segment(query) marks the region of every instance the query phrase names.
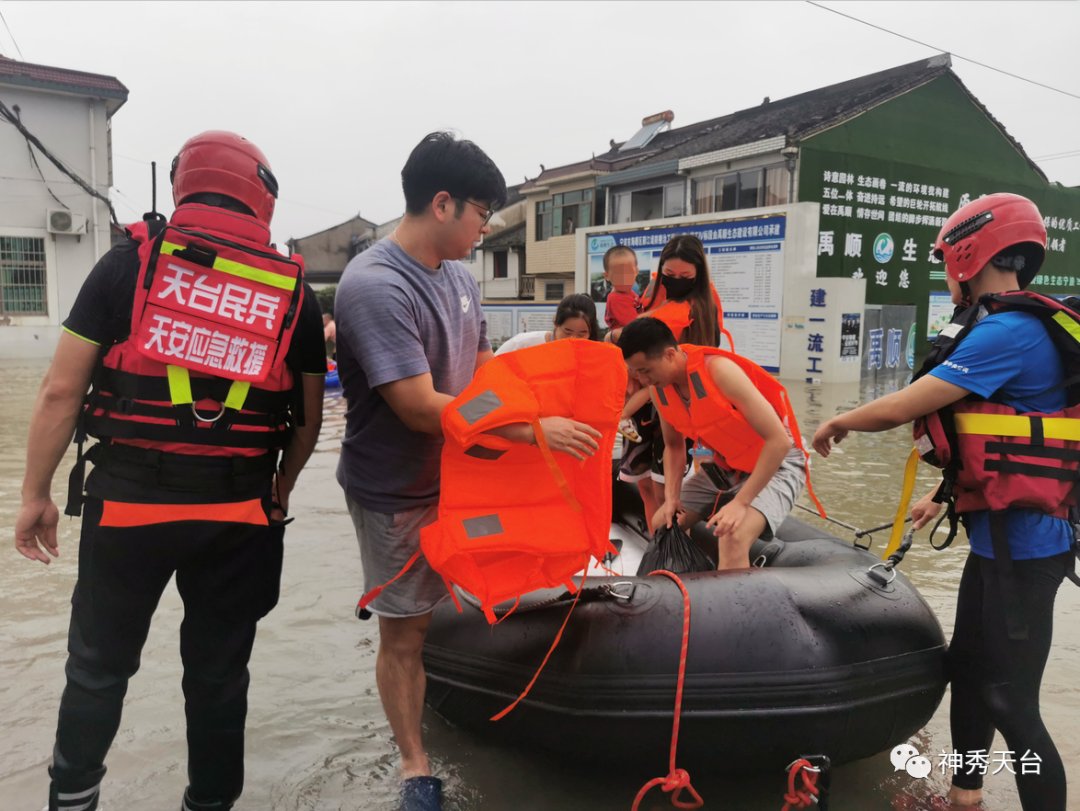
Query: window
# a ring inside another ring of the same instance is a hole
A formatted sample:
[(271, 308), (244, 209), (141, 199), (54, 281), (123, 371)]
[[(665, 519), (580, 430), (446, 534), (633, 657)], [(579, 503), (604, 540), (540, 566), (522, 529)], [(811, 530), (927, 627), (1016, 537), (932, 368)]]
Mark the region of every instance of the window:
[(0, 315), (47, 315), (46, 288), (46, 269), (44, 239), (27, 237), (0, 237)]
[(612, 196), (613, 203), (612, 222), (622, 223), (681, 216), (685, 213), (684, 185), (681, 181), (642, 189), (614, 192)]
[(493, 278), (498, 279), (508, 278), (508, 251), (496, 251), (493, 255), (494, 268), (493, 273)]
[(552, 219), (551, 208), (552, 200), (542, 201), (537, 203), (536, 212), (536, 241), (542, 241), (550, 238)]
[(571, 235), (579, 228), (588, 227), (594, 224), (593, 210), (594, 206), (594, 189), (586, 189), (570, 192), (555, 194), (551, 200), (537, 203), (536, 214), (536, 241), (542, 241), (551, 237)]
[(693, 183), (692, 201), (694, 214), (710, 213), (781, 204), (788, 202), (789, 175), (785, 165), (779, 164), (772, 166), (738, 171), (695, 179)]
[(561, 300), (564, 296), (565, 282), (548, 282), (544, 284), (545, 290), (545, 294), (544, 298), (547, 300)]
[(765, 184), (763, 205), (768, 206), (786, 204), (789, 200), (790, 178), (791, 174), (784, 165), (765, 168)]

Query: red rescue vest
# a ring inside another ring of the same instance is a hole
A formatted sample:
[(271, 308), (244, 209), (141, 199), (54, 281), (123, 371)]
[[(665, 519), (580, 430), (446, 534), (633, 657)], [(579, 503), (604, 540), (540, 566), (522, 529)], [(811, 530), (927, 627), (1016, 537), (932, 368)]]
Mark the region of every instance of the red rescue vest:
[(138, 243), (140, 264), (129, 337), (107, 349), (83, 415), (87, 434), (119, 443), (173, 453), (209, 456), (254, 456), (284, 446), (289, 429), (294, 378), (285, 361), (303, 300), (303, 264), (300, 256), (284, 257), (269, 247), (269, 230), (253, 217), (210, 206), (184, 203), (160, 232), (152, 236), (145, 221), (129, 227), (129, 236)]
[[(914, 422), (915, 445), (925, 461), (945, 469), (959, 513), (981, 510), (1034, 509), (1063, 519), (1076, 502), (1075, 487), (1080, 478), (1080, 395), (1077, 389), (1080, 371), (1080, 314), (1056, 300), (1027, 290), (983, 297), (980, 303), (991, 312), (1017, 310), (1038, 315), (1062, 358), (1068, 407), (1050, 414), (1019, 412), (1011, 407), (972, 396)], [(918, 373), (920, 377), (945, 360), (977, 323), (974, 309), (968, 312), (958, 333), (948, 337), (947, 351), (934, 352)]]
[[(432, 568), (479, 599), (490, 622), (494, 622), (493, 605), (537, 589), (568, 583), (573, 574), (586, 568), (591, 557), (599, 559), (610, 551), (611, 457), (627, 379), (626, 366), (617, 347), (604, 343), (570, 339), (560, 340), (498, 356), (480, 368), (471, 384), (444, 410), (442, 421), (446, 440), (442, 455), (438, 521), (421, 530), (421, 549)], [(602, 433), (596, 453), (583, 461), (549, 451), (538, 422), (546, 416), (563, 416), (591, 425)], [(513, 423), (528, 423), (534, 426), (538, 445), (510, 442), (484, 432)]]
[(706, 366), (711, 357), (723, 357), (737, 364), (772, 407), (790, 434), (794, 443), (807, 459), (807, 490), (820, 512), (824, 513), (809, 484), (809, 460), (786, 389), (773, 377), (753, 361), (722, 349), (684, 344), (679, 347), (687, 356), (686, 372), (690, 389), (689, 407), (685, 404), (674, 386), (654, 387), (659, 414), (674, 428), (685, 437), (701, 441), (717, 455), (716, 463), (733, 470), (749, 473), (753, 471), (765, 442), (732, 403), (720, 392)]

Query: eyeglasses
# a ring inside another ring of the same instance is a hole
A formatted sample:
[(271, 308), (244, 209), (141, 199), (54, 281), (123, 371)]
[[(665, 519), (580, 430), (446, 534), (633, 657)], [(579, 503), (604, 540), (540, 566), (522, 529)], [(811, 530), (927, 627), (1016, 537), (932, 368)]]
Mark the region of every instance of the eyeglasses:
[(486, 226), (496, 213), (494, 209), (485, 206), (479, 203), (464, 198), (462, 201), (476, 207), (479, 211), (483, 213), (484, 217), (481, 227)]

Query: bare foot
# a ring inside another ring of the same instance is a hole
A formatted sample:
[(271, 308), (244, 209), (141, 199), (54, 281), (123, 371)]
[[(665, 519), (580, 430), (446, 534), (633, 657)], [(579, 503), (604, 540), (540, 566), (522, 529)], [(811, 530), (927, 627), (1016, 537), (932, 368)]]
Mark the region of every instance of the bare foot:
[(967, 809), (976, 809), (981, 808), (982, 794), (982, 789), (963, 789), (955, 786), (951, 786), (948, 795), (948, 799), (952, 806), (954, 811), (967, 811)]

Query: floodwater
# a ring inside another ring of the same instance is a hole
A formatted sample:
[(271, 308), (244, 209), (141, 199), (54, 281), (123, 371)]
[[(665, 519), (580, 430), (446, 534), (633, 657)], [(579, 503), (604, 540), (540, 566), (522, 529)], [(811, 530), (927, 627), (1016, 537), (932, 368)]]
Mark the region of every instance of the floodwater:
[[(352, 616), (360, 581), (359, 554), (334, 472), (344, 420), (344, 402), (328, 396), (322, 440), (293, 497), (280, 604), (261, 624), (253, 656), (247, 746), (247, 786), (237, 811), (390, 811), (396, 807), (396, 755), (375, 689), (376, 624), (359, 622)], [(32, 402), (45, 366), (24, 364), (0, 367), (6, 383), (0, 390), (0, 550), (0, 719), (0, 807), (6, 811), (38, 811), (44, 802), (50, 754), (63, 676), (69, 601), (76, 573), (78, 520), (61, 519), (61, 557), (48, 567), (24, 560), (11, 547)], [(549, 811), (553, 810), (626, 811), (643, 782), (667, 772), (666, 761), (646, 773), (611, 768), (571, 770), (520, 750), (503, 750), (449, 726), (429, 711), (425, 717), (426, 739), (438, 773), (445, 779), (449, 811)], [(109, 756), (101, 800), (108, 811), (170, 811), (178, 807), (186, 776), (178, 636), (182, 607), (173, 585), (164, 594), (143, 654), (141, 670), (131, 682), (121, 728)], [(901, 431), (850, 437), (829, 460), (816, 460), (813, 483), (830, 514), (860, 528), (886, 523), (895, 511), (910, 437)], [(939, 754), (949, 747), (947, 698), (913, 744), (934, 763), (934, 771), (923, 781), (894, 770), (886, 753), (833, 771), (830, 808), (836, 811), (888, 811), (901, 795), (923, 796), (944, 791), (948, 781), (939, 768)], [(1042, 711), (1075, 781), (1080, 768), (1080, 591), (1066, 581), (1058, 595), (1056, 636), (1043, 687)], [(943, 553), (929, 549), (924, 529), (902, 565), (951, 634), (956, 589), (965, 554), (962, 541)], [(784, 775), (776, 774), (728, 780), (700, 771), (691, 777), (709, 809), (756, 811), (783, 807)], [(822, 418), (896, 388), (902, 380), (876, 385), (790, 386), (804, 433), (809, 436)], [(987, 809), (1010, 811), (1019, 807), (1011, 775), (1005, 770), (987, 778)], [(642, 805), (643, 811), (671, 808), (667, 795), (654, 791)], [(54, 496), (61, 504), (71, 455), (57, 474)], [(929, 490), (935, 476), (924, 466), (916, 494)], [(887, 541), (887, 530), (874, 539), (879, 552)], [(1080, 809), (1076, 790), (1069, 809)], [(999, 736), (993, 749), (1006, 748)]]

